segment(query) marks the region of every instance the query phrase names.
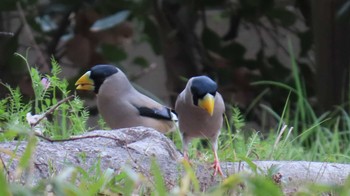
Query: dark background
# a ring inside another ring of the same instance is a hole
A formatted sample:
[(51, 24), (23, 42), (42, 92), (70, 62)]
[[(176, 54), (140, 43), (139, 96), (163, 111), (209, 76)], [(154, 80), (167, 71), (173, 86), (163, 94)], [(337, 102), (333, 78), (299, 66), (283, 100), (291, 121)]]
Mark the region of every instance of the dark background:
[[(68, 80), (73, 92), (75, 79), (93, 65), (101, 63), (111, 63), (119, 66), (127, 73), (130, 79), (168, 105), (173, 106), (176, 96), (184, 87), (186, 79), (192, 76), (203, 74), (209, 75), (218, 82), (220, 89), (228, 106), (235, 105), (240, 107), (248, 120), (261, 124), (262, 104), (267, 105), (280, 114), (290, 91), (271, 85), (251, 85), (257, 81), (275, 81), (296, 88), (296, 83), (292, 70), (292, 58), (297, 64), (297, 73), (306, 96), (312, 107), (320, 114), (341, 105), (348, 112), (350, 37), (349, 25), (350, 1), (342, 0), (292, 0), (288, 1), (258, 0), (217, 1), (203, 0), (147, 0), (119, 1), (111, 0), (97, 1), (91, 0), (83, 1), (51, 0), (2, 0), (0, 7), (0, 78), (2, 83), (7, 83), (13, 86), (19, 86), (24, 96), (30, 99), (33, 95), (26, 66), (22, 60), (14, 55), (15, 51), (27, 57), (31, 65), (36, 66), (43, 74), (50, 73), (50, 58), (54, 57), (64, 69), (62, 76)], [(0, 98), (7, 96), (7, 89), (0, 85)], [(291, 93), (291, 103), (297, 99), (297, 95)]]

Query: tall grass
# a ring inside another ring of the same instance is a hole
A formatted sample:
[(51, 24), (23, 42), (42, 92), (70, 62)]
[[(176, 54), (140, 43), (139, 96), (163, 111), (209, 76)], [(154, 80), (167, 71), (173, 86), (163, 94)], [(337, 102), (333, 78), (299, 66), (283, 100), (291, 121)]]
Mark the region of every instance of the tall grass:
[[(261, 81), (253, 83), (253, 85), (259, 85), (272, 86), (286, 90), (289, 94), (287, 98), (281, 115), (277, 114), (273, 109), (263, 105), (260, 106), (278, 122), (277, 128), (273, 130), (265, 141), (275, 140), (274, 145), (269, 147), (272, 151), (269, 157), (260, 157), (263, 159), (267, 158), (277, 160), (305, 160), (316, 161), (349, 162), (349, 155), (350, 149), (342, 145), (349, 142), (350, 134), (350, 120), (348, 112), (343, 108), (339, 106), (334, 112), (327, 112), (321, 115), (317, 116), (308, 99), (306, 91), (304, 87), (303, 80), (300, 76), (297, 64), (295, 60), (292, 46), (290, 40), (288, 43), (290, 54), (290, 59), (292, 71), (292, 75), (294, 80), (295, 86), (289, 86), (280, 82), (270, 81)], [(294, 94), (297, 98), (296, 103), (291, 103), (290, 99), (290, 94)], [(287, 131), (281, 132), (283, 126), (287, 126), (292, 131)], [(292, 104), (295, 108), (290, 108)]]

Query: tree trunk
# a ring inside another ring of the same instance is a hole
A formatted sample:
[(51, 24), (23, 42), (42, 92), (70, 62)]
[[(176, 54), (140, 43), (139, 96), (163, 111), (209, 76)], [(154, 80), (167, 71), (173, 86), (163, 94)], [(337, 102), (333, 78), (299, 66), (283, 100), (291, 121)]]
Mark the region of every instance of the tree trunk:
[(333, 106), (342, 104), (349, 98), (348, 94), (349, 90), (349, 70), (350, 48), (350, 25), (348, 16), (337, 17), (337, 13), (347, 0), (312, 0), (312, 25), (315, 44), (315, 53), (317, 68), (317, 73), (316, 78), (319, 106), (322, 112), (332, 109)]
[(203, 66), (209, 65), (209, 58), (205, 50), (198, 39), (199, 39), (195, 32), (195, 28), (198, 18), (198, 12), (195, 8), (192, 2), (181, 3), (179, 2), (168, 0), (162, 0), (158, 1), (154, 1), (154, 15), (158, 25), (158, 29), (160, 33), (160, 39), (162, 43), (162, 50), (167, 72), (167, 87), (173, 91), (170, 95), (171, 101), (174, 104), (178, 94), (182, 91), (186, 83), (182, 78), (189, 78), (203, 72)]

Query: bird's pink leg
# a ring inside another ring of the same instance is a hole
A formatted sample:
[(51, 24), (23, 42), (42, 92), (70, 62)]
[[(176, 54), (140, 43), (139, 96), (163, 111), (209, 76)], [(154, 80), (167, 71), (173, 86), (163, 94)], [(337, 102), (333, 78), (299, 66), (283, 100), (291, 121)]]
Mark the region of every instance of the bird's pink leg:
[(188, 152), (186, 151), (183, 152), (184, 156), (183, 155), (184, 159), (185, 160), (189, 162)]
[(189, 163), (190, 163), (188, 153), (188, 144), (190, 140), (190, 138), (189, 138), (184, 135), (182, 135), (183, 149), (183, 154), (184, 160), (188, 162)]
[(212, 166), (214, 169), (214, 174), (213, 174), (215, 177), (218, 172), (222, 177), (223, 175), (223, 173), (221, 169), (219, 159), (217, 153), (217, 151), (214, 147), (213, 152), (214, 150), (214, 155), (215, 157), (214, 162)]

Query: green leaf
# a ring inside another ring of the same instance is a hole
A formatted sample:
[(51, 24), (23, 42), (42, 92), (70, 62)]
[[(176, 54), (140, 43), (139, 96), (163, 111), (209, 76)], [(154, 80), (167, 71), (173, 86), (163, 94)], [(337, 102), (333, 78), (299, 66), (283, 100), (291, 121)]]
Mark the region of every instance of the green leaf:
[(2, 1), (0, 5), (0, 11), (12, 11), (17, 10), (16, 5), (17, 1), (13, 0), (2, 0)]
[(243, 18), (250, 20), (255, 20), (265, 13), (267, 13), (271, 11), (274, 7), (274, 0), (239, 0), (241, 9), (240, 12), (241, 13)]
[(11, 195), (8, 184), (7, 183), (6, 179), (4, 175), (4, 171), (2, 167), (0, 174), (0, 195), (7, 196), (7, 195)]
[(115, 13), (115, 14), (112, 15), (98, 20), (91, 26), (90, 31), (96, 32), (108, 29), (120, 24), (126, 20), (130, 14), (130, 11), (126, 10)]
[[(195, 172), (188, 161), (183, 161), (183, 165), (187, 175), (188, 175), (193, 185), (194, 190), (196, 193), (199, 192), (200, 188), (199, 182), (195, 173)], [(197, 141), (199, 141), (198, 139)]]
[(143, 22), (144, 22), (144, 33), (146, 34), (145, 39), (151, 46), (156, 55), (160, 55), (161, 53), (161, 42), (159, 41), (160, 37), (157, 26), (156, 26), (155, 22), (147, 17), (148, 18), (145, 18)]
[(99, 191), (100, 191), (104, 190), (107, 183), (110, 182), (113, 177), (113, 170), (109, 168), (107, 168), (107, 170), (101, 175), (99, 175), (99, 179), (95, 182), (89, 185), (88, 195), (98, 195)]
[(291, 26), (292, 25), (296, 22), (296, 15), (292, 12), (286, 9), (282, 8), (275, 8), (277, 9), (273, 9), (265, 14), (267, 15), (267, 16), (279, 22), (282, 26), (287, 27)]
[(139, 65), (139, 66), (143, 68), (147, 68), (149, 66), (149, 62), (143, 57), (142, 56), (138, 56), (133, 59), (133, 64)]
[(241, 175), (237, 174), (235, 174), (230, 176), (225, 179), (224, 180), (221, 184), (221, 187), (227, 189), (235, 187), (241, 183), (242, 183), (242, 179)]
[(205, 47), (206, 48), (208, 49), (216, 52), (220, 50), (221, 46), (221, 40), (219, 36), (212, 30), (208, 28), (205, 28), (202, 33), (202, 42)]
[(126, 166), (123, 168), (123, 172), (117, 176), (116, 177), (115, 179), (118, 181), (124, 181), (124, 186), (122, 191), (123, 195), (131, 195), (134, 190), (134, 188), (136, 184), (139, 180), (139, 175), (132, 169), (128, 166)]
[(163, 196), (167, 195), (166, 192), (166, 188), (165, 183), (163, 178), (162, 173), (160, 169), (155, 160), (156, 159), (152, 159), (151, 166), (151, 170), (154, 177), (156, 192), (157, 192), (159, 196)]
[(246, 49), (241, 44), (233, 42), (233, 43), (230, 44), (225, 46), (221, 49), (220, 54), (224, 57), (236, 63), (236, 64), (243, 61), (245, 53), (246, 53)]
[(240, 159), (246, 162), (252, 171), (256, 174), (257, 174), (258, 170), (258, 168), (256, 164), (251, 160), (245, 156), (238, 156), (239, 158)]
[(20, 160), (19, 165), (20, 168), (23, 169), (27, 168), (29, 166), (31, 155), (32, 157), (37, 141), (38, 141), (36, 137), (32, 135), (29, 139), (27, 146)]
[(245, 125), (245, 121), (240, 110), (237, 106), (233, 106), (235, 107), (232, 107), (232, 112), (231, 121), (230, 119), (231, 124), (233, 124), (236, 130), (241, 130)]
[(76, 168), (72, 167), (68, 167), (66, 168), (62, 171), (60, 173), (56, 178), (57, 181), (63, 181), (67, 179), (75, 172), (76, 172)]
[(281, 196), (283, 195), (281, 190), (277, 185), (272, 182), (272, 180), (268, 179), (265, 177), (260, 176), (256, 176), (251, 178), (247, 181), (247, 182), (249, 189), (247, 190), (251, 190), (254, 196), (255, 195), (262, 195), (277, 196)]
[[(32, 196), (37, 195), (39, 194), (33, 194), (33, 191), (29, 188), (26, 186), (24, 186), (19, 183), (11, 183), (10, 185), (9, 183), (9, 187), (11, 191), (11, 196), (13, 195), (18, 196)], [(41, 194), (38, 195), (42, 195), (43, 194)]]
[(44, 99), (46, 105), (49, 106), (51, 102), (51, 99)]
[(117, 63), (118, 63), (126, 59), (127, 58), (127, 54), (122, 48), (109, 44), (102, 44), (101, 49), (101, 53), (105, 56), (107, 60)]

